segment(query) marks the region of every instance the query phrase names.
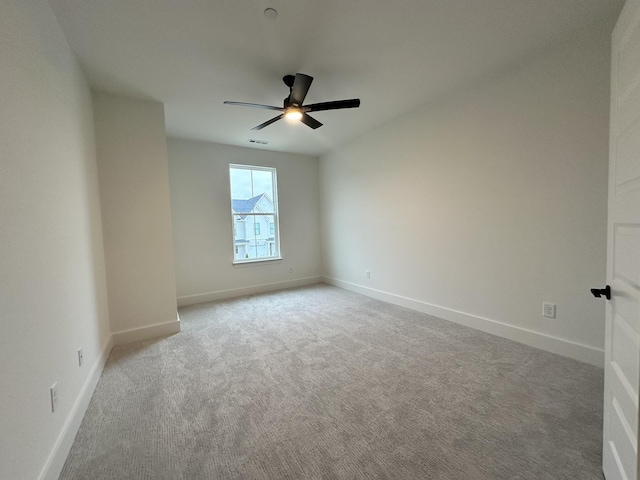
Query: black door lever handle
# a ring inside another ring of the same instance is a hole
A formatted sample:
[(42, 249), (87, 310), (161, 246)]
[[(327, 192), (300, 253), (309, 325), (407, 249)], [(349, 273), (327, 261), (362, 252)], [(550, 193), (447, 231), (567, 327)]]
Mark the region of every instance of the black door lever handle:
[(600, 299), (603, 294), (605, 296), (607, 300), (611, 300), (611, 290), (609, 285), (608, 285), (603, 289), (591, 289), (591, 293), (596, 297)]

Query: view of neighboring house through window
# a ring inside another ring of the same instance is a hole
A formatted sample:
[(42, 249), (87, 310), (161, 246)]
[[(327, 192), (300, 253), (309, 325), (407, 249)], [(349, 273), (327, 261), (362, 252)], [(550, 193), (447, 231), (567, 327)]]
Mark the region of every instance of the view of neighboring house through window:
[(279, 245), (276, 176), (276, 170), (272, 168), (231, 164), (229, 168), (230, 174), (230, 186), (234, 241), (234, 262), (247, 262), (280, 258)]

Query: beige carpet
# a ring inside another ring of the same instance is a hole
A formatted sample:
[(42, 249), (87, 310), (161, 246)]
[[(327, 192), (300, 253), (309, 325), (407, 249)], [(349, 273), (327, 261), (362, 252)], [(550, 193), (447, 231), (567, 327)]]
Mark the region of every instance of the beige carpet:
[(100, 381), (60, 478), (64, 479), (320, 479), (395, 478), (402, 479), (600, 479), (603, 372), (597, 368), (326, 285), (316, 286), (181, 308), (182, 333), (171, 337), (114, 349)]

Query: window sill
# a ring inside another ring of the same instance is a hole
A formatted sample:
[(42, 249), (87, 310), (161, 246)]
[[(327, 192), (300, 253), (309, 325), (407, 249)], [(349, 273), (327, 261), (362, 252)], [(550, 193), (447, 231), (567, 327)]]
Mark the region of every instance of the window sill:
[(232, 263), (234, 267), (249, 266), (258, 264), (273, 263), (279, 263), (282, 261), (282, 257), (268, 257), (270, 258), (258, 259), (236, 260), (235, 259)]

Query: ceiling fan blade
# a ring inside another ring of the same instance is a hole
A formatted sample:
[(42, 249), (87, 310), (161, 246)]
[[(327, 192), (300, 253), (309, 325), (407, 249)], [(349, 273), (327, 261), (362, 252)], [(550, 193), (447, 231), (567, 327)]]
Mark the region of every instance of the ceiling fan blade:
[(303, 113), (300, 121), (313, 129), (316, 129), (323, 125), (323, 124), (305, 113)]
[(228, 101), (224, 101), (224, 104), (239, 106), (242, 106), (258, 108), (272, 110), (282, 111), (285, 110), (281, 107), (272, 106), (260, 104), (242, 102)]
[(360, 106), (360, 99), (350, 99), (348, 100), (344, 100), (325, 102), (308, 105), (304, 106), (304, 110), (309, 112), (318, 111), (323, 111), (337, 109), (356, 108)]
[(285, 114), (281, 114), (257, 126), (252, 128), (251, 130), (260, 130), (269, 125), (283, 118)]
[(301, 106), (305, 98), (313, 80), (313, 77), (303, 74), (297, 73), (291, 90), (291, 94), (289, 98), (291, 104)]

